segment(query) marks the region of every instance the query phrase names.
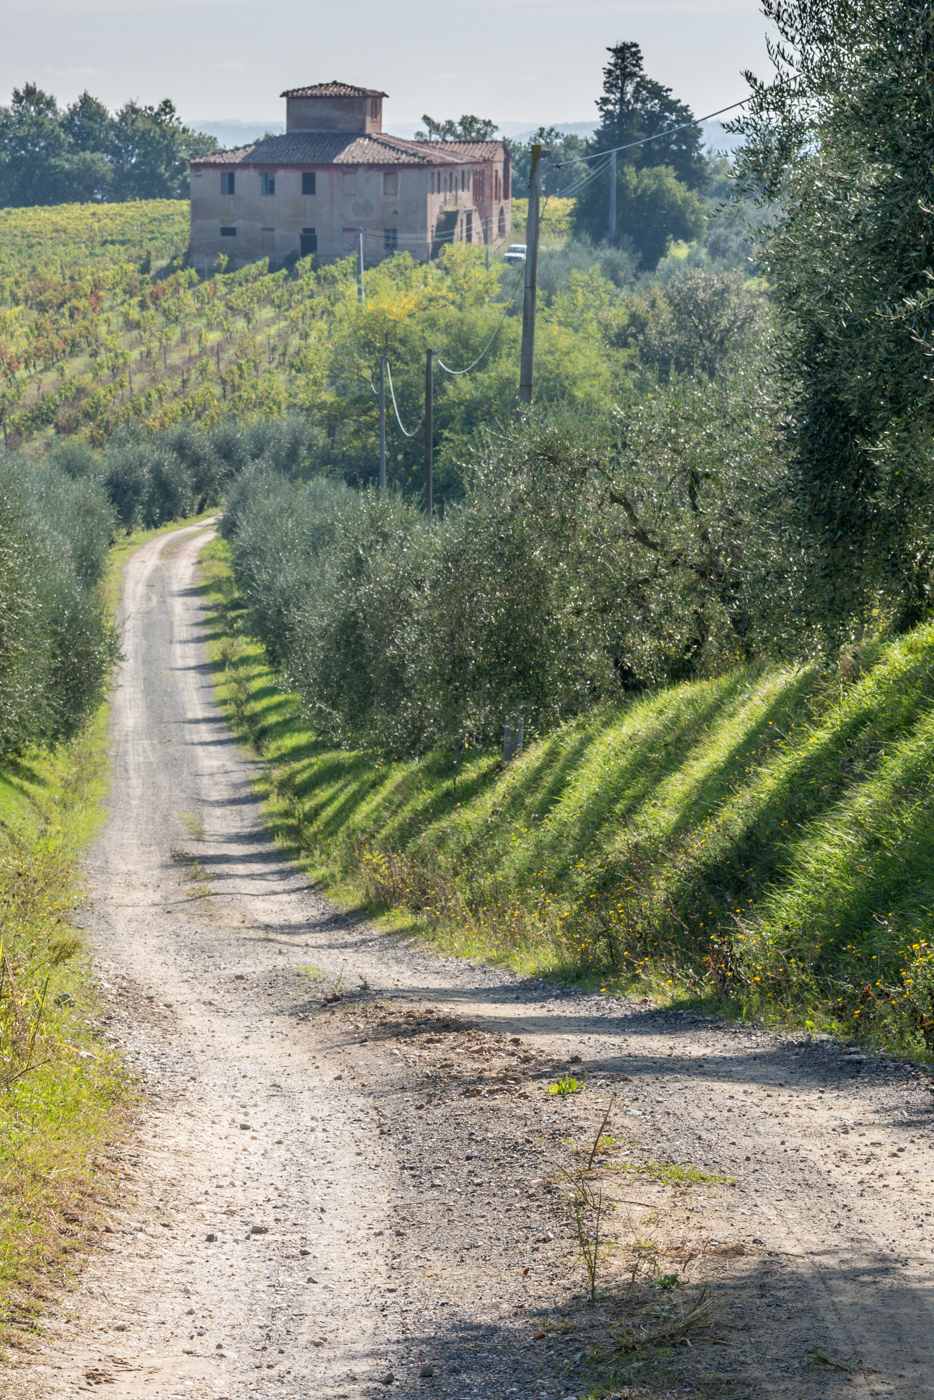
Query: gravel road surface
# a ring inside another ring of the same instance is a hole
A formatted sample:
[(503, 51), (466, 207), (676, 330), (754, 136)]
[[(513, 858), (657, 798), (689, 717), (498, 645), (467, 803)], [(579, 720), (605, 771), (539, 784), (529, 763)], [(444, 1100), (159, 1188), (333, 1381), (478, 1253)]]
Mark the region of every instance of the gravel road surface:
[[(793, 1039), (517, 979), (500, 969), (444, 958), (354, 922), (314, 891), (267, 840), (252, 786), (257, 766), (237, 745), (214, 703), (196, 561), (208, 534), (192, 527), (150, 541), (128, 562), (122, 611), (124, 661), (112, 706), (113, 784), (108, 825), (89, 862), (92, 900), (85, 916), (109, 1010), (100, 1028), (138, 1074), (144, 1095), (137, 1133), (115, 1150), (125, 1193), (97, 1247), (0, 1382), (12, 1397), (184, 1397), (445, 1400), (582, 1400), (597, 1379), (615, 1396), (821, 1397), (934, 1397), (932, 1109), (931, 1081), (824, 1040)], [(595, 1308), (590, 1309), (568, 1196), (612, 1096), (616, 1097), (589, 1183), (610, 1205)], [(585, 1086), (566, 1096), (547, 1089), (568, 1074)], [(634, 1346), (636, 1329), (665, 1345)], [(698, 1326), (681, 1325), (696, 1303)]]

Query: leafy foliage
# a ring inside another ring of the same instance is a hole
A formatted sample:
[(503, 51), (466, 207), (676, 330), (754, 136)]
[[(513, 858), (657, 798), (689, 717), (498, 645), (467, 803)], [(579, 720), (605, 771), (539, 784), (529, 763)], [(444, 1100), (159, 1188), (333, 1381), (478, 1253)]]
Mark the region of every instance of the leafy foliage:
[(187, 182), (187, 157), (218, 148), (213, 137), (200, 135), (183, 126), (168, 98), (156, 106), (143, 106), (131, 101), (112, 117), (103, 105), (86, 92), (62, 112), (54, 97), (30, 83), (14, 90), (10, 107), (0, 109), (0, 205), (16, 207), (94, 201), (178, 198), (185, 193)]
[(770, 50), (776, 72), (770, 82), (747, 75), (753, 90), (748, 114), (731, 125), (746, 137), (737, 162), (741, 188), (769, 210), (758, 255), (783, 322), (779, 368), (795, 403), (789, 438), (793, 491), (802, 515), (819, 534), (832, 619), (839, 632), (870, 617), (873, 604), (900, 626), (910, 625), (929, 609), (932, 583), (931, 525), (934, 506), (931, 441), (934, 412), (931, 373), (934, 248), (930, 216), (934, 191), (932, 148), (934, 101), (930, 64), (934, 19), (931, 7), (900, 0), (881, 8), (864, 0), (765, 0), (763, 8), (780, 36)]
[[(441, 495), (459, 490), (458, 458), (467, 439), (482, 424), (510, 419), (517, 401), (521, 274), (499, 262), (486, 271), (482, 249), (458, 245), (428, 267), (402, 253), (366, 272), (366, 304), (358, 301), (353, 258), (318, 270), (310, 258), (272, 274), (266, 262), (202, 281), (192, 269), (164, 268), (150, 276), (128, 262), (72, 278), (53, 266), (8, 282), (13, 308), (0, 311), (3, 358), (0, 362), (0, 422), (11, 445), (42, 435), (84, 436), (100, 446), (122, 430), (165, 431), (187, 422), (209, 432), (224, 418), (251, 420), (297, 411), (316, 424), (322, 464), (351, 482), (373, 479), (378, 462), (378, 403), (374, 388), (381, 353), (389, 356), (401, 422), (411, 433), (423, 414), (425, 350), (431, 345), (451, 369), (470, 363), (490, 344), (477, 370), (462, 380), (439, 371), (436, 377), (437, 487)], [(629, 391), (627, 359), (612, 350), (598, 315), (616, 289), (591, 278), (587, 295), (578, 295), (574, 314), (558, 303), (542, 315), (538, 340), (538, 387), (544, 403), (563, 397), (604, 412)], [(389, 478), (413, 490), (422, 471), (422, 442), (399, 432), (390, 405)]]
[(268, 819), (281, 842), (301, 852), (317, 883), (337, 885), (378, 909), (407, 910), (448, 952), (505, 961), (521, 971), (652, 991), (755, 1017), (863, 1037), (887, 1049), (930, 1059), (934, 1051), (934, 823), (932, 819), (934, 628), (929, 622), (901, 639), (841, 656), (839, 665), (739, 668), (718, 676), (627, 695), (619, 705), (596, 706), (544, 736), (505, 768), (488, 748), (449, 751), (389, 762), (369, 751), (329, 747), (309, 724), (299, 696), (285, 692), (258, 643), (248, 637), (238, 596), (224, 577), (221, 693), (267, 757)]
[(562, 198), (566, 190), (575, 185), (587, 168), (580, 163), (580, 158), (588, 152), (590, 145), (586, 138), (551, 127), (539, 127), (524, 143), (506, 139), (512, 161), (512, 195), (524, 195), (528, 189), (531, 173), (532, 147), (539, 143), (543, 149), (543, 160), (549, 165), (552, 161), (560, 166), (553, 181), (549, 175), (545, 182), (545, 193), (554, 198)]
[[(704, 208), (698, 193), (707, 181), (707, 166), (702, 154), (700, 128), (692, 123), (691, 110), (671, 96), (671, 91), (646, 76), (639, 44), (628, 42), (609, 48), (610, 61), (604, 70), (604, 92), (597, 102), (602, 120), (590, 146), (593, 152), (607, 151), (656, 137), (619, 153), (617, 160), (617, 201), (616, 238), (636, 252), (645, 270), (654, 270), (671, 242), (696, 240), (704, 230)], [(593, 172), (576, 200), (574, 230), (597, 242), (608, 235), (610, 169)], [(685, 129), (663, 136), (671, 128), (687, 125)]]
[[(621, 42), (609, 48), (610, 60), (604, 69), (603, 93), (596, 104), (602, 118), (592, 142), (593, 150), (604, 151), (649, 138), (655, 138), (623, 156), (626, 162), (637, 168), (648, 166), (669, 166), (679, 181), (697, 190), (705, 184), (707, 175), (706, 163), (701, 148), (702, 134), (689, 107), (672, 96), (672, 91), (645, 75), (641, 48), (636, 42)], [(674, 126), (686, 129), (667, 134)]]
[(415, 140), (434, 141), (441, 140), (487, 142), (495, 140), (498, 130), (497, 124), (488, 119), (479, 118), (470, 114), (465, 114), (458, 120), (449, 119), (438, 121), (425, 114), (421, 117), (426, 129), (415, 132)]
[(713, 383), (677, 384), (613, 420), (563, 410), (487, 436), (464, 470), (464, 496), (433, 528), (401, 498), (351, 494), (318, 481), (298, 485), (259, 469), (241, 475), (230, 496), (224, 527), (256, 631), (306, 703), (321, 734), (402, 754), (442, 746), (459, 750), (494, 739), (510, 714), (521, 713), (528, 731), (541, 732), (626, 688), (719, 669), (768, 650), (798, 645), (806, 617), (800, 600), (801, 574), (783, 510), (773, 408), (761, 391), (756, 366), (748, 365)]
[(673, 375), (716, 374), (729, 356), (741, 352), (754, 330), (763, 330), (763, 306), (760, 298), (750, 292), (744, 278), (738, 273), (709, 274), (695, 269), (680, 278), (674, 278), (663, 288), (654, 288), (644, 297), (633, 298), (620, 340), (637, 348), (643, 365), (666, 381)]
[(0, 757), (33, 745), (52, 745), (75, 734), (101, 698), (116, 651), (115, 637), (98, 589), (112, 535), (113, 517), (103, 492), (88, 480), (74, 480), (51, 464), (31, 468), (5, 455), (0, 456)]

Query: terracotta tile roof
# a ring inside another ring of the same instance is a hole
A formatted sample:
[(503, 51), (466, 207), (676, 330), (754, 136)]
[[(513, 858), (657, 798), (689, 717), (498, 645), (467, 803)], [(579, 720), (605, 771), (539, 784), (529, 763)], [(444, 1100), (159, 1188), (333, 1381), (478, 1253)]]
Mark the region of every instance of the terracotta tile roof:
[(334, 79), (333, 81), (286, 91), (279, 95), (286, 98), (293, 97), (388, 97), (386, 93), (340, 82)]
[(193, 158), (189, 161), (193, 168), (238, 165), (412, 165), (416, 166), (463, 165), (477, 160), (494, 158), (503, 152), (500, 142), (415, 142), (388, 135), (360, 135), (353, 133), (292, 132), (268, 138), (246, 146)]
[(473, 161), (489, 159), (493, 159), (503, 154), (503, 141), (482, 142), (478, 141), (448, 141), (436, 142), (413, 143), (429, 147), (434, 150), (442, 149), (455, 153), (464, 159)]

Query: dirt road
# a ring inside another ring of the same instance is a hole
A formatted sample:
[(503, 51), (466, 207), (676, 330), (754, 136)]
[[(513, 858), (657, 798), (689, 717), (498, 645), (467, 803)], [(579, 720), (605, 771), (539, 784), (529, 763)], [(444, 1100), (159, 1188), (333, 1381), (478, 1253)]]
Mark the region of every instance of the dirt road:
[[(606, 998), (582, 996), (399, 944), (345, 918), (306, 885), (265, 838), (251, 785), (254, 770), (217, 713), (205, 656), (196, 559), (206, 534), (192, 529), (152, 540), (129, 561), (123, 607), (124, 662), (113, 706), (114, 777), (110, 821), (90, 863), (94, 900), (86, 917), (111, 1011), (101, 1031), (135, 1066), (146, 1094), (138, 1136), (121, 1150), (125, 1202), (69, 1293), (52, 1309), (36, 1345), (9, 1366), (0, 1382), (14, 1396), (274, 1397), (564, 1400), (613, 1372), (615, 1395), (934, 1397), (932, 1104), (926, 1084), (825, 1042), (791, 1041)], [(598, 1270), (598, 1307), (589, 1310), (566, 1192), (612, 1093), (617, 1097), (591, 1180), (614, 1205)], [(667, 1345), (637, 1348), (634, 1332), (659, 1338), (674, 1319)], [(568, 1074), (585, 1084), (576, 1094), (546, 1092)], [(680, 1325), (697, 1304), (698, 1327)]]

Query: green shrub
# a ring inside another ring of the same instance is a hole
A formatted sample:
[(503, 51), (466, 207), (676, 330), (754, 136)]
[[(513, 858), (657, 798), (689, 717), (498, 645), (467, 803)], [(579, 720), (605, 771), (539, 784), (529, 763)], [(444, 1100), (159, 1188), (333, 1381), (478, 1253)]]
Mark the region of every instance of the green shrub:
[(116, 638), (99, 589), (113, 532), (114, 515), (100, 486), (84, 475), (73, 478), (50, 463), (37, 467), (4, 455), (0, 460), (0, 758), (33, 745), (51, 745), (74, 735), (101, 698), (116, 652)]
[(776, 413), (753, 363), (711, 381), (676, 381), (626, 415), (608, 419), (567, 411), (541, 413), (501, 433), (488, 433), (463, 467), (464, 497), (432, 525), (400, 496), (355, 493), (319, 480), (297, 484), (264, 464), (243, 472), (230, 492), (223, 526), (254, 628), (324, 738), (403, 754), (492, 742), (511, 715), (520, 714), (528, 732), (541, 733), (586, 708), (647, 684), (713, 673), (763, 654), (805, 651), (817, 625), (817, 594), (807, 588), (807, 552), (790, 533), (777, 448)]

